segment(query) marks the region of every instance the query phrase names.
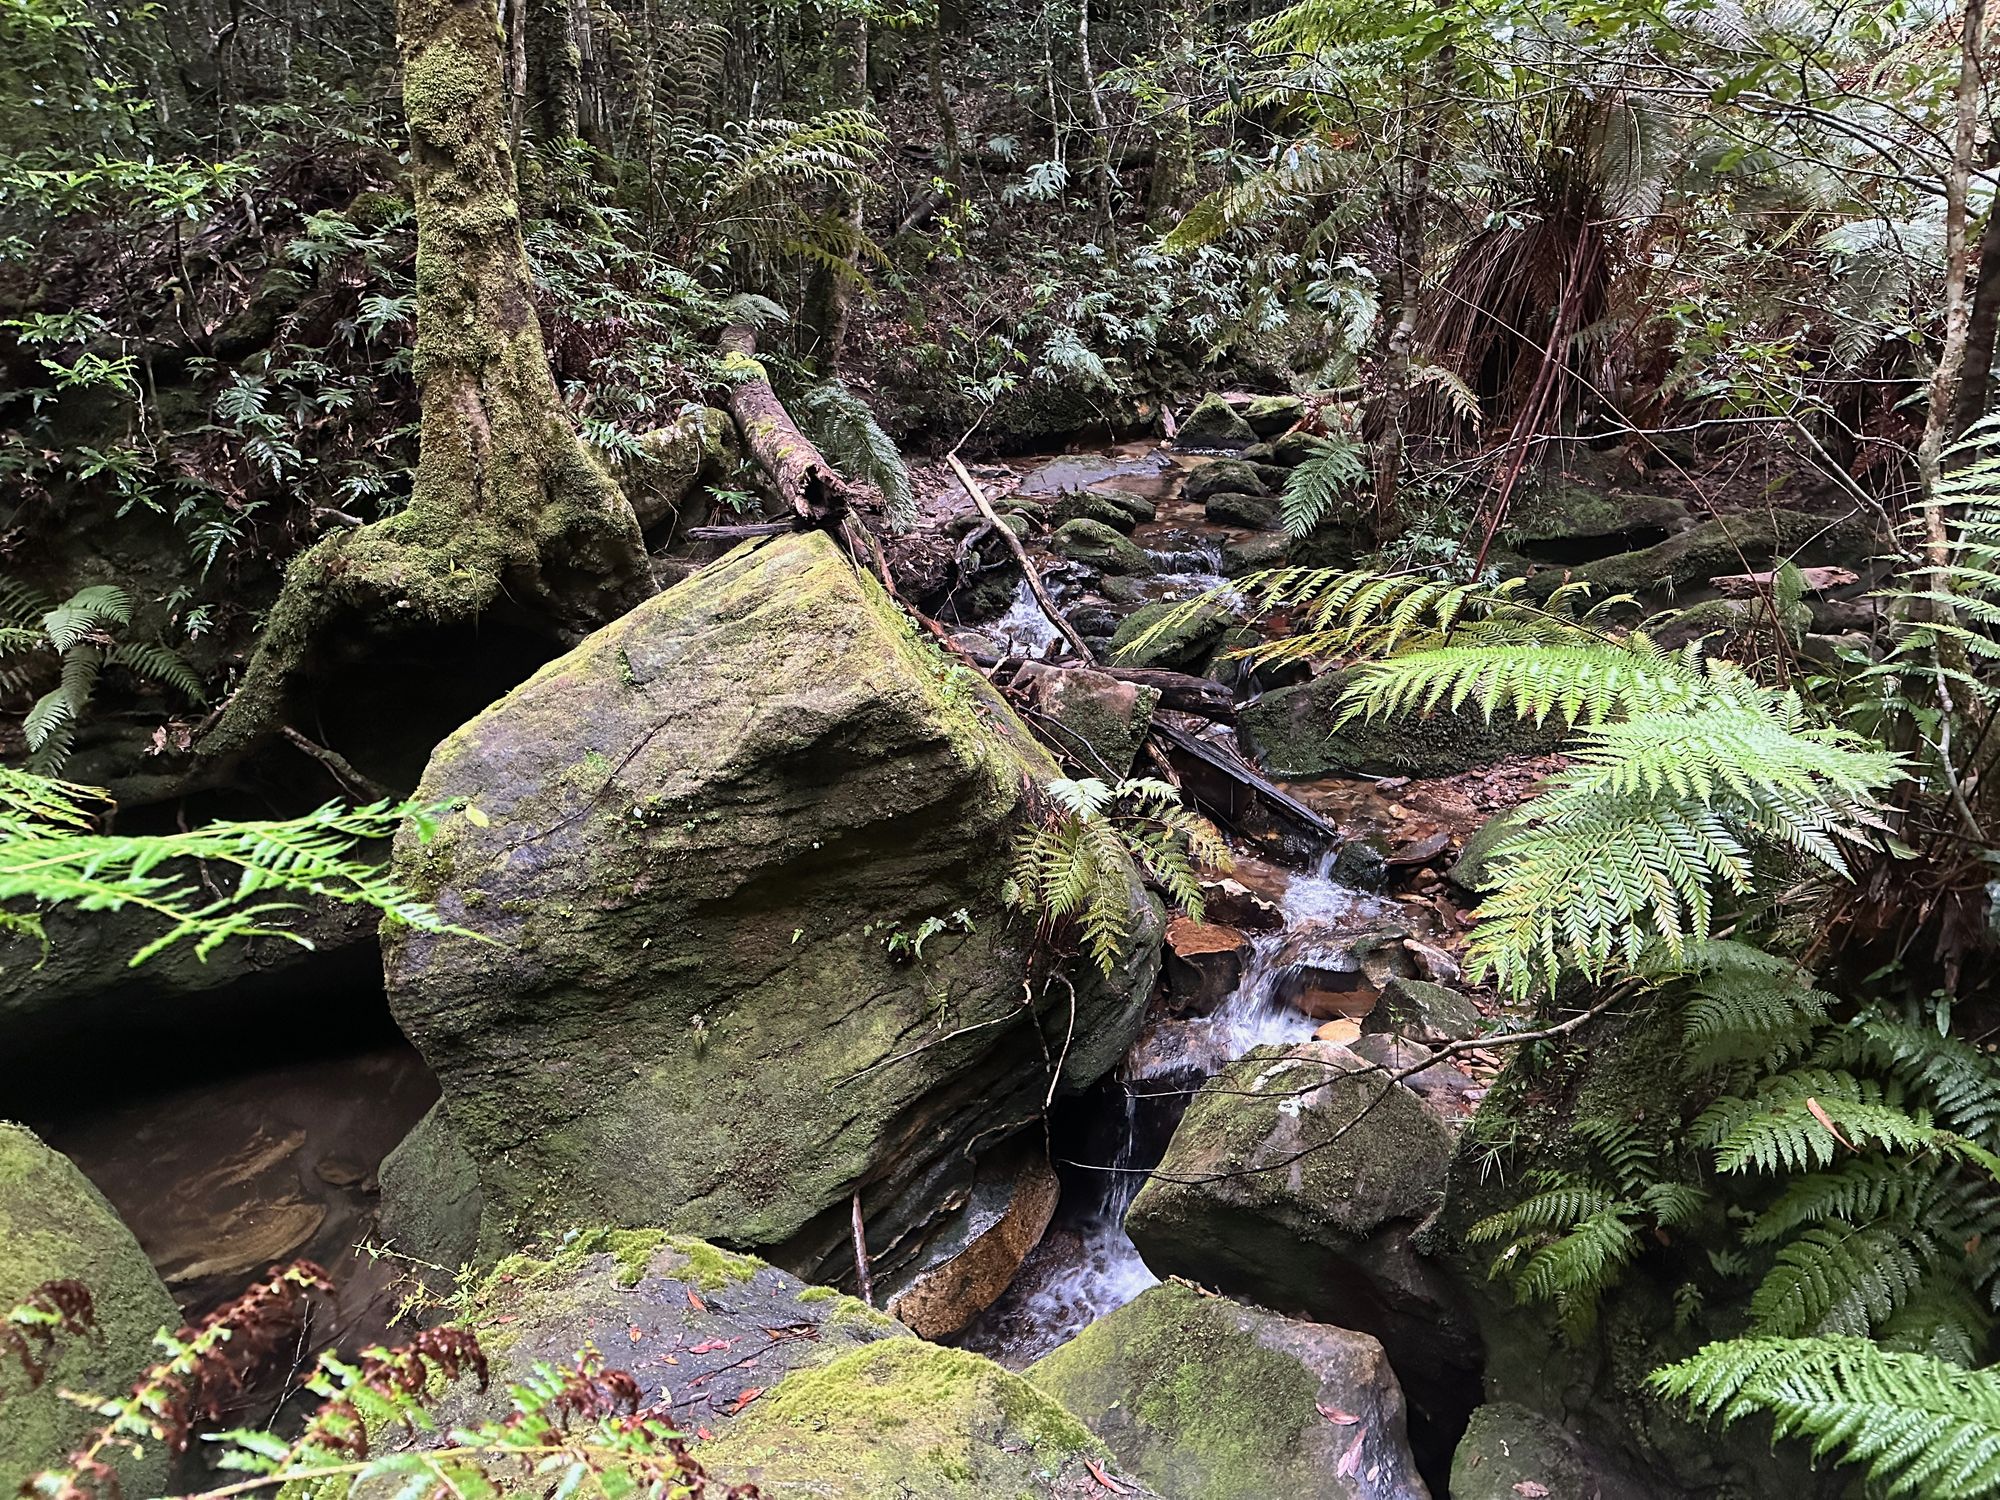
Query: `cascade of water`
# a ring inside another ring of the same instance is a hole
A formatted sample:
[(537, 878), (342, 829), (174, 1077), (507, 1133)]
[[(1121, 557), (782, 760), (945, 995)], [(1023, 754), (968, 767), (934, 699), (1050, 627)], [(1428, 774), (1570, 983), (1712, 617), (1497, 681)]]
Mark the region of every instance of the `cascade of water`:
[(1024, 577), (1017, 585), (1015, 595), (1007, 610), (998, 618), (982, 628), (985, 633), (993, 637), (1008, 653), (1030, 658), (1046, 658), (1054, 647), (1063, 644), (1063, 638), (1041, 607)]

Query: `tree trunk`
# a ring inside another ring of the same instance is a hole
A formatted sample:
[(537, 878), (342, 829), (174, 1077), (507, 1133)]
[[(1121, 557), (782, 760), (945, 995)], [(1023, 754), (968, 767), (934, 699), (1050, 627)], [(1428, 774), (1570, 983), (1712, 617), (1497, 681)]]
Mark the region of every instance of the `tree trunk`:
[(956, 188), (962, 183), (962, 152), (956, 120), (944, 83), (942, 56), (943, 19), (942, 12), (929, 40), (927, 66), (929, 95), (940, 133), (941, 176)]
[[(842, 198), (837, 210), (850, 238), (849, 253), (840, 265), (822, 263), (815, 265), (806, 296), (805, 333), (809, 346), (805, 351), (821, 375), (837, 377), (850, 320), (852, 292), (860, 278), (859, 247), (864, 231), (864, 203), (859, 193)], [(867, 109), (872, 101), (869, 84), (869, 33), (866, 15), (857, 15), (850, 21), (848, 97), (852, 108)]]
[(781, 498), (792, 509), (801, 528), (836, 528), (860, 500), (874, 497), (842, 477), (797, 426), (773, 390), (756, 355), (757, 331), (745, 323), (726, 328), (719, 341), (725, 373), (731, 377), (727, 401), (747, 449)]
[[(2000, 339), (2000, 214), (1989, 209), (1977, 253), (1977, 272), (1966, 329), (1964, 359), (1954, 400), (1950, 437), (1959, 437), (1987, 411), (1997, 338)], [(2000, 142), (1989, 144), (1987, 168), (2000, 164)]]
[(1114, 184), (1111, 133), (1091, 53), (1089, 0), (1078, 0), (1078, 15), (1076, 32), (1082, 81), (1090, 111), (1094, 142), (1095, 174), (1097, 188), (1100, 246), (1115, 258), (1117, 246), (1113, 207)]
[(203, 748), (215, 754), (244, 747), (281, 724), (291, 688), (316, 651), (364, 620), (400, 625), (469, 622), (504, 596), (538, 611), (561, 638), (577, 637), (644, 599), (652, 590), (640, 528), (623, 494), (578, 435), (554, 385), (533, 302), (533, 286), (521, 235), (499, 30), (490, 0), (399, 0), (399, 23), (418, 240), (416, 373), (421, 403), (420, 456), (410, 503), (389, 519), (324, 538), (294, 560), (246, 676)]
[(581, 89), (581, 55), (577, 40), (573, 0), (526, 0), (525, 28), (526, 56), (526, 120), (530, 137), (546, 148), (561, 152), (578, 138)]

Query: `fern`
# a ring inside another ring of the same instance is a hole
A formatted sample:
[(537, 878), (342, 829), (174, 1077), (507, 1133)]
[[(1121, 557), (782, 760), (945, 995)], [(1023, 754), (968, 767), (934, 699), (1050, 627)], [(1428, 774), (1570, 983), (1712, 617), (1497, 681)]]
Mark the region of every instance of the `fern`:
[(1922, 1276), (1920, 1257), (1909, 1238), (1884, 1224), (1861, 1227), (1839, 1224), (1808, 1229), (1778, 1253), (1776, 1265), (1752, 1295), (1751, 1316), (1756, 1332), (1777, 1336), (1846, 1334), (1863, 1335), (1892, 1315), (1915, 1290)]
[(1916, 1496), (1926, 1500), (1976, 1500), (2000, 1492), (2000, 1375), (1963, 1369), (1934, 1357), (1881, 1350), (1862, 1337), (1833, 1338), (1751, 1338), (1709, 1344), (1692, 1357), (1654, 1373), (1650, 1382), (1656, 1391), (1726, 1425), (1758, 1413), (1772, 1417), (1776, 1436), (1808, 1438), (1816, 1458), (1831, 1455), (1859, 1467), (1890, 1496)]
[(1359, 448), (1344, 439), (1323, 436), (1313, 454), (1289, 472), (1281, 498), (1282, 526), (1288, 537), (1306, 538), (1359, 485), (1365, 483), (1369, 473)]
[(810, 435), (844, 475), (875, 485), (885, 497), (887, 523), (893, 532), (905, 532), (915, 523), (917, 502), (910, 476), (899, 449), (878, 423), (868, 405), (841, 382), (830, 381), (809, 389), (798, 404)]
[(1035, 913), (1047, 931), (1076, 927), (1091, 959), (1107, 978), (1114, 970), (1132, 929), (1131, 873), (1135, 865), (1159, 883), (1176, 906), (1197, 922), (1202, 918), (1203, 900), (1197, 870), (1229, 867), (1228, 845), (1209, 823), (1179, 805), (1179, 792), (1169, 784), (1152, 778), (1131, 778), (1114, 785), (1095, 778), (1053, 780), (1047, 789), (1056, 809), (1051, 821), (1026, 828), (1017, 836), (1006, 898), (1015, 908)]

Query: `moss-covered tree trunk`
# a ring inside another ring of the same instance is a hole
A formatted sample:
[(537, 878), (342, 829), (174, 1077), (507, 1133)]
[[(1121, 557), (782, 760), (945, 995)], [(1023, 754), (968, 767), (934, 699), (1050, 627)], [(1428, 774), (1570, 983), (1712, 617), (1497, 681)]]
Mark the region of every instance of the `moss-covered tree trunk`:
[(651, 592), (641, 531), (623, 493), (580, 439), (554, 385), (533, 301), (533, 287), (522, 237), (498, 24), (489, 0), (399, 0), (399, 25), (418, 237), (416, 370), (421, 400), (420, 457), (410, 504), (393, 518), (323, 539), (294, 560), (243, 684), (204, 746), (210, 753), (239, 749), (282, 724), (291, 685), (334, 631), (360, 617), (375, 623), (442, 624), (472, 620), (501, 596), (538, 610), (559, 636), (575, 636), (621, 613)]

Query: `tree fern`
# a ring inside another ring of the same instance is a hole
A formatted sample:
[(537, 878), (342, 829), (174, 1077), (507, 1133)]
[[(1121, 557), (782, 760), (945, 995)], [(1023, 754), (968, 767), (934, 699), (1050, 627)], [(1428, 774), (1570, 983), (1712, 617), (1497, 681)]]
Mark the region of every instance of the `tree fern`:
[(1938, 1500), (1978, 1500), (2000, 1493), (2000, 1375), (1965, 1369), (1930, 1356), (1884, 1351), (1862, 1337), (1835, 1338), (1751, 1338), (1716, 1343), (1650, 1377), (1655, 1390), (1703, 1415), (1731, 1424), (1755, 1413), (1771, 1416), (1776, 1436), (1809, 1439), (1814, 1453), (1858, 1466), (1889, 1495)]

